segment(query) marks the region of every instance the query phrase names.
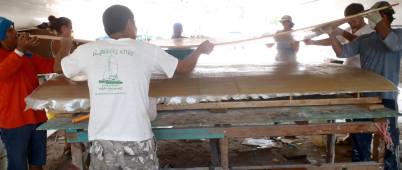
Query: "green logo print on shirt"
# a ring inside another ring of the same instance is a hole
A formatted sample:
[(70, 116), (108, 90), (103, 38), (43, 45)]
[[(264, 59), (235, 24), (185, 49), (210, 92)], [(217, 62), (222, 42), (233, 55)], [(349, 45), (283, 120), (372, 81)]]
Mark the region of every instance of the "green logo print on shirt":
[(118, 75), (118, 71), (119, 65), (118, 67), (118, 62), (113, 54), (108, 54), (110, 55), (104, 55), (99, 59), (104, 60), (102, 65), (101, 65), (104, 70), (103, 69), (103, 74), (99, 75), (100, 79), (98, 80), (99, 86), (98, 84), (96, 95), (110, 95), (121, 94), (125, 94), (125, 93), (123, 89), (123, 81), (120, 80)]
[(108, 56), (107, 65), (103, 74), (103, 78), (100, 80), (99, 81), (100, 84), (107, 85), (118, 85), (123, 83), (123, 82), (119, 80), (118, 75), (118, 64), (114, 59), (112, 56)]

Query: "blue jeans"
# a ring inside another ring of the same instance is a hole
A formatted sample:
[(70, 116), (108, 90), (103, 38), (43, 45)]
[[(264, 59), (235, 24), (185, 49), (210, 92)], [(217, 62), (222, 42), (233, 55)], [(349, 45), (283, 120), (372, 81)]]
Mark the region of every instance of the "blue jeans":
[[(371, 161), (371, 151), (372, 133), (360, 133), (358, 134), (351, 134), (352, 144), (352, 162)], [(389, 151), (388, 148), (385, 152), (384, 165), (385, 170), (399, 170), (398, 164), (399, 154), (399, 130), (397, 126), (397, 117), (391, 117), (393, 118), (388, 118), (389, 122), (389, 129), (388, 129), (392, 139), (394, 145)], [(397, 111), (397, 105), (395, 100), (384, 99), (383, 102), (384, 106), (390, 109)], [(373, 119), (356, 119), (352, 121), (370, 121)]]
[(27, 162), (31, 165), (41, 166), (45, 165), (46, 161), (46, 142), (47, 138), (46, 131), (42, 130), (35, 130), (40, 125), (26, 125), (21, 127), (8, 129), (1, 129), (1, 137), (5, 145), (7, 153), (8, 170), (28, 170)]

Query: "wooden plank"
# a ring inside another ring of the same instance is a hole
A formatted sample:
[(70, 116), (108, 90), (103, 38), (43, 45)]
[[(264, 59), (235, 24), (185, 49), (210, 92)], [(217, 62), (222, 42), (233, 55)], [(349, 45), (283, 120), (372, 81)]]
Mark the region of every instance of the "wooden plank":
[(391, 117), (395, 116), (396, 112), (386, 108), (371, 111), (370, 110), (353, 105), (336, 105), (334, 106), (311, 106), (289, 107), (259, 108), (235, 109), (229, 109), (223, 113), (213, 113), (203, 110), (185, 110), (167, 111), (159, 112), (156, 120), (152, 122), (153, 127), (163, 127), (170, 126), (175, 128), (196, 127), (207, 127), (226, 126), (228, 125), (233, 126), (256, 125), (254, 126), (263, 125), (273, 125), (274, 122), (287, 123), (297, 121), (323, 121), (339, 119), (371, 118), (376, 118)]
[[(180, 140), (184, 139), (188, 140), (195, 139), (217, 139), (224, 138), (224, 134), (223, 129), (191, 128), (187, 128), (189, 129), (153, 129), (153, 131), (154, 135), (157, 140)], [(88, 135), (87, 131), (77, 130), (67, 130), (66, 133), (67, 142), (71, 143), (88, 142)]]
[(379, 146), (381, 139), (378, 133), (375, 133), (373, 137), (373, 141), (372, 154), (372, 159), (376, 161), (380, 160), (379, 159)]
[[(322, 121), (340, 119), (371, 118), (395, 117), (396, 112), (386, 108), (375, 110), (371, 110), (353, 105), (336, 105), (334, 106), (311, 106), (289, 107), (267, 108), (232, 109), (229, 109), (222, 113), (211, 113), (206, 110), (164, 111), (158, 113), (158, 117), (152, 123), (152, 127), (156, 129), (164, 128), (168, 127), (175, 128), (213, 127), (231, 125), (231, 126), (258, 125), (273, 125), (274, 122), (284, 122), (282, 123), (297, 121)], [(53, 119), (49, 120), (38, 128), (40, 130), (58, 130), (81, 129), (87, 129), (88, 125), (88, 122), (83, 122), (75, 124), (71, 122), (71, 117), (59, 117), (57, 116)]]
[(384, 105), (382, 104), (361, 104), (358, 106), (366, 108), (370, 110), (373, 110), (380, 109), (384, 108)]
[(314, 165), (277, 165), (247, 166), (237, 166), (231, 167), (231, 169), (236, 170), (256, 169), (273, 170), (280, 169), (287, 170), (291, 170), (295, 168), (304, 168), (308, 170), (345, 170), (343, 169), (352, 170), (376, 170), (383, 169), (383, 164), (378, 163), (374, 162), (370, 161), (372, 162), (364, 162), (344, 163), (326, 164), (322, 164), (318, 166)]
[(153, 129), (153, 132), (156, 139), (161, 140), (168, 140), (189, 139), (215, 139), (224, 138), (224, 135), (223, 130), (219, 131), (219, 130), (204, 128), (193, 128), (181, 129), (165, 128), (167, 129), (161, 128), (163, 129)]
[[(375, 162), (370, 161), (372, 162), (362, 162), (346, 163), (324, 164), (318, 165), (320, 166), (304, 164), (288, 165), (270, 165), (248, 166), (232, 166), (231, 169), (236, 170), (242, 170), (251, 169), (256, 170), (260, 169), (269, 170), (298, 170), (302, 169), (313, 170), (378, 170), (383, 169), (383, 165)], [(195, 167), (191, 168), (171, 168), (168, 170), (209, 170), (212, 168), (208, 167)], [(213, 170), (220, 170), (223, 168), (213, 168)]]
[(355, 122), (351, 123), (347, 123), (325, 124), (319, 124), (297, 125), (279, 125), (268, 127), (234, 127), (225, 129), (225, 136), (231, 138), (237, 138), (256, 137), (277, 136), (281, 136), (312, 135), (335, 134), (359, 133), (368, 132), (376, 132), (378, 131), (373, 122)]
[(220, 143), (219, 139), (210, 139), (209, 141), (211, 152), (211, 163), (212, 167), (219, 167), (220, 165), (220, 155), (221, 157), (220, 150)]
[[(50, 35), (30, 35), (31, 37), (35, 37), (39, 39), (52, 40), (61, 40), (62, 38), (62, 37)], [(88, 40), (78, 39), (74, 39), (72, 40), (78, 43), (88, 43), (93, 41)]]
[(327, 137), (327, 163), (330, 163), (331, 164), (335, 163), (335, 149), (336, 139), (335, 134), (328, 134)]
[[(184, 104), (174, 104), (168, 105), (164, 104), (160, 104), (156, 107), (158, 111), (177, 110), (205, 109), (212, 109), (245, 108), (271, 107), (277, 107), (300, 106), (313, 106), (334, 105), (357, 104), (372, 104), (381, 103), (380, 97), (363, 97), (361, 98), (345, 98), (323, 99), (307, 99), (279, 100), (257, 101), (244, 101), (222, 102), (210, 102), (206, 103)], [(375, 107), (378, 108), (380, 107)]]
[[(352, 123), (322, 124), (294, 125), (286, 125), (264, 126), (255, 126), (233, 127), (207, 128), (171, 129), (165, 129), (161, 131), (155, 130), (154, 129), (155, 137), (160, 140), (181, 139), (207, 139), (205, 138), (213, 139), (224, 138), (225, 136), (229, 138), (263, 137), (270, 136), (287, 136), (306, 135), (339, 134), (354, 133), (373, 132), (377, 132), (376, 128), (372, 122), (354, 122)], [(68, 142), (84, 142), (88, 141), (87, 135), (87, 131), (73, 131), (69, 130), (71, 131), (66, 131), (66, 137)]]
[[(327, 151), (327, 163), (333, 164), (334, 162), (335, 164), (335, 152), (336, 138), (335, 134), (328, 134), (327, 137), (327, 143), (326, 147)], [(336, 122), (333, 120), (328, 120), (328, 123), (332, 124)]]
[(71, 144), (71, 148), (72, 164), (74, 165), (81, 170), (85, 169), (84, 168), (83, 153), (83, 149), (81, 145), (81, 143), (73, 143)]
[(373, 156), (373, 160), (377, 161), (379, 163), (384, 163), (385, 147), (385, 141), (384, 141), (381, 133), (374, 133), (373, 142), (373, 152), (372, 150)]
[[(235, 166), (231, 167), (231, 169), (236, 170), (244, 170), (251, 169), (256, 170), (260, 169), (269, 170), (318, 170), (369, 170), (378, 170), (383, 169), (383, 165), (375, 163), (367, 162), (369, 163), (338, 163), (333, 165), (331, 164), (323, 164), (319, 166), (309, 165), (275, 165), (247, 166)], [(211, 170), (211, 168), (209, 167), (194, 167), (192, 168), (171, 168), (167, 170)], [(213, 168), (213, 170), (221, 170), (221, 168)]]
[(220, 145), (220, 150), (221, 158), (220, 156), (221, 160), (220, 158), (221, 168), (224, 170), (228, 170), (229, 168), (229, 139), (225, 137), (226, 138), (219, 139)]

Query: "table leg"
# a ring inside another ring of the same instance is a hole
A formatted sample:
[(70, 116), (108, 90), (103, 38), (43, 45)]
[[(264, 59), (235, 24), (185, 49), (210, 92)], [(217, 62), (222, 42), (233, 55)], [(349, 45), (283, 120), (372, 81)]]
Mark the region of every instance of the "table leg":
[(374, 133), (373, 144), (373, 160), (378, 162), (379, 163), (384, 163), (385, 149), (385, 142), (382, 138), (381, 134), (377, 133)]
[(226, 138), (219, 139), (220, 145), (220, 152), (221, 156), (220, 154), (221, 159), (220, 160), (221, 162), (221, 166), (223, 170), (228, 170), (229, 168), (229, 142), (228, 138), (224, 137)]
[(209, 140), (211, 151), (211, 165), (214, 167), (218, 167), (220, 163), (219, 164), (220, 158), (219, 141), (219, 139), (211, 139)]
[[(335, 152), (336, 138), (335, 134), (328, 134), (327, 137), (327, 162), (333, 164), (335, 163)], [(328, 123), (335, 123), (335, 121), (333, 120), (328, 120)]]
[(85, 169), (84, 168), (83, 155), (83, 149), (81, 143), (71, 143), (71, 152), (72, 160), (72, 164), (79, 168), (81, 170)]
[(327, 162), (332, 164), (335, 163), (335, 150), (336, 138), (335, 134), (331, 134), (327, 135)]

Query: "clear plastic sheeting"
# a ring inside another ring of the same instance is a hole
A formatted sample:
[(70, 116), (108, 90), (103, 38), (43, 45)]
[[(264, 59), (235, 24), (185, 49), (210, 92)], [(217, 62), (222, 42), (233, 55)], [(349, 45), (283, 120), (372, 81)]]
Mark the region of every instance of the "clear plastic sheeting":
[(89, 98), (87, 99), (82, 99), (62, 100), (42, 100), (32, 99), (29, 95), (26, 99), (26, 102), (27, 108), (31, 108), (35, 110), (41, 110), (45, 109), (56, 113), (71, 113), (88, 112), (90, 107), (90, 103)]
[[(257, 101), (265, 100), (282, 97), (286, 97), (291, 95), (295, 97), (299, 96), (314, 95), (319, 95), (317, 94), (309, 94), (287, 94), (275, 95), (261, 94), (239, 95), (234, 95), (212, 96), (184, 96), (166, 97), (150, 98), (151, 101), (157, 101), (155, 102), (150, 102), (152, 106), (149, 107), (156, 111), (156, 104), (177, 105), (189, 104), (204, 103), (214, 102), (235, 101)], [(27, 107), (40, 110), (45, 109), (57, 113), (68, 113), (89, 112), (90, 102), (88, 98), (65, 100), (42, 100), (32, 99), (29, 95), (26, 99)], [(329, 93), (327, 94), (318, 94), (321, 95), (333, 95), (337, 93)], [(150, 112), (156, 112), (152, 111)]]
[(296, 94), (298, 93), (290, 94), (260, 94), (238, 95), (233, 95), (211, 96), (187, 96), (179, 97), (181, 96), (169, 97), (159, 97), (157, 101), (158, 101), (158, 104), (176, 105), (179, 104), (188, 104), (203, 103), (212, 102), (233, 101), (238, 101), (242, 100), (247, 101), (258, 101), (272, 99), (276, 98), (293, 96), (294, 97), (312, 95), (330, 95), (341, 94), (345, 94), (354, 93), (352, 92), (344, 92), (340, 93), (331, 93), (321, 94), (315, 93), (317, 94), (311, 93), (302, 93)]

